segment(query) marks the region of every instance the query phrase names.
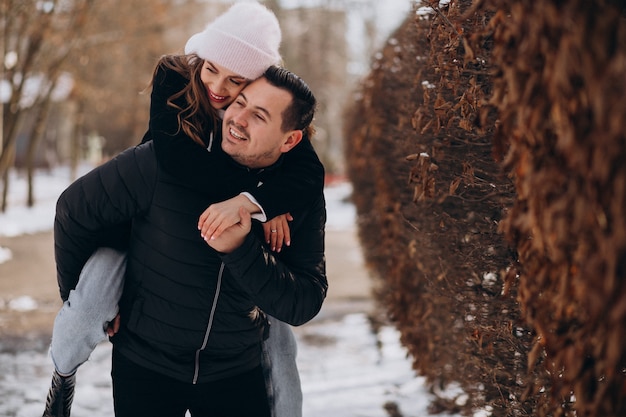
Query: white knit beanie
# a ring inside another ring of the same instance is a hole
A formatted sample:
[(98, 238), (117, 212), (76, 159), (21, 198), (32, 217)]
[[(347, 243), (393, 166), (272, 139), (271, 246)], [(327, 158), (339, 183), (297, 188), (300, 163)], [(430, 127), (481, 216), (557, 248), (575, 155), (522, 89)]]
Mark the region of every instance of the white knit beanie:
[(209, 24), (203, 31), (192, 36), (188, 41), (185, 47), (185, 54), (195, 53), (201, 58), (222, 66), (239, 75), (252, 80), (261, 76), (269, 66), (280, 63), (281, 59), (279, 48), (281, 41), (281, 30), (276, 16), (264, 6), (255, 2), (246, 2), (235, 4)]

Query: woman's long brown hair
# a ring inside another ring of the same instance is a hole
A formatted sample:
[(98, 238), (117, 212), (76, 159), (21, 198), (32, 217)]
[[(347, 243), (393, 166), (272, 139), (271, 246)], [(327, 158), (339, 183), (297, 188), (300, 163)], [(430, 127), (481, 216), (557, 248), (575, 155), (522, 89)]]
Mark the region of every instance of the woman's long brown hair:
[[(211, 105), (205, 88), (201, 79), (201, 71), (205, 61), (194, 54), (191, 55), (168, 55), (161, 57), (155, 71), (155, 76), (160, 66), (176, 71), (190, 81), (178, 92), (168, 98), (167, 104), (170, 106), (179, 110), (178, 117), (178, 127), (195, 142), (202, 146), (206, 146), (207, 141), (204, 138), (213, 131), (215, 127), (219, 125), (219, 118), (216, 111)], [(186, 107), (181, 107), (174, 102), (180, 97), (184, 97)]]

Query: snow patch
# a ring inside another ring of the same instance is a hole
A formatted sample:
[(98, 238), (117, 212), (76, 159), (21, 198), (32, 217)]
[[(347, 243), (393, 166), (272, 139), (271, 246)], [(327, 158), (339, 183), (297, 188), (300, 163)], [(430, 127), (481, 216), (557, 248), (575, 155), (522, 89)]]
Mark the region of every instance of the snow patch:
[(33, 298), (29, 296), (23, 296), (13, 299), (8, 302), (8, 307), (10, 310), (26, 312), (24, 311), (31, 311), (35, 310), (39, 307), (37, 302)]
[(4, 247), (0, 247), (0, 264), (4, 263), (12, 259), (12, 253), (10, 250), (10, 249)]

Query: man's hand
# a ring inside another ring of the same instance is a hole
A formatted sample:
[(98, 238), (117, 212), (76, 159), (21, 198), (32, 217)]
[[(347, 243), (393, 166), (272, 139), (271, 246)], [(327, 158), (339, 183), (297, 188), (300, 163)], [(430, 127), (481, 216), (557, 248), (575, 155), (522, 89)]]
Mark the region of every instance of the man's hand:
[(241, 194), (237, 196), (219, 203), (212, 204), (201, 215), (198, 222), (198, 228), (201, 232), (201, 236), (206, 240), (217, 239), (228, 228), (240, 222), (239, 208), (244, 207), (250, 213), (257, 213), (261, 210), (245, 196)]
[(263, 224), (265, 242), (270, 245), (272, 251), (281, 252), (283, 244), (290, 247), (290, 230), (288, 222), (293, 220), (293, 217), (288, 213), (277, 216)]
[(207, 238), (205, 236), (205, 240), (211, 247), (219, 252), (225, 253), (229, 253), (233, 251), (237, 248), (242, 245), (247, 235), (251, 230), (251, 215), (244, 207), (240, 207), (238, 213), (240, 221), (223, 231), (219, 237)]

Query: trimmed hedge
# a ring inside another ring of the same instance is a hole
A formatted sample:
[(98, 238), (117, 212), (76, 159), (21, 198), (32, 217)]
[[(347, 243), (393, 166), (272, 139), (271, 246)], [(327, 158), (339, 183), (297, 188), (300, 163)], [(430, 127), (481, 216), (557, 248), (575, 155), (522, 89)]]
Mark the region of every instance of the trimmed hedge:
[(472, 409), (490, 407), (494, 416), (525, 415), (626, 415), (625, 344), (626, 291), (623, 284), (626, 267), (626, 168), (620, 163), (626, 155), (626, 42), (622, 12), (609, 2), (561, 1), (487, 1), (455, 1), (442, 10), (435, 1), (432, 13), (426, 19), (412, 13), (387, 43), (346, 114), (345, 132), (348, 173), (354, 186), (360, 237), (368, 265), (379, 279), (377, 295), (413, 358), (415, 370), (429, 380), (434, 392), (451, 383), (459, 383), (465, 394), (455, 399), (440, 398), (432, 403), (432, 411), (455, 411), (470, 415)]

